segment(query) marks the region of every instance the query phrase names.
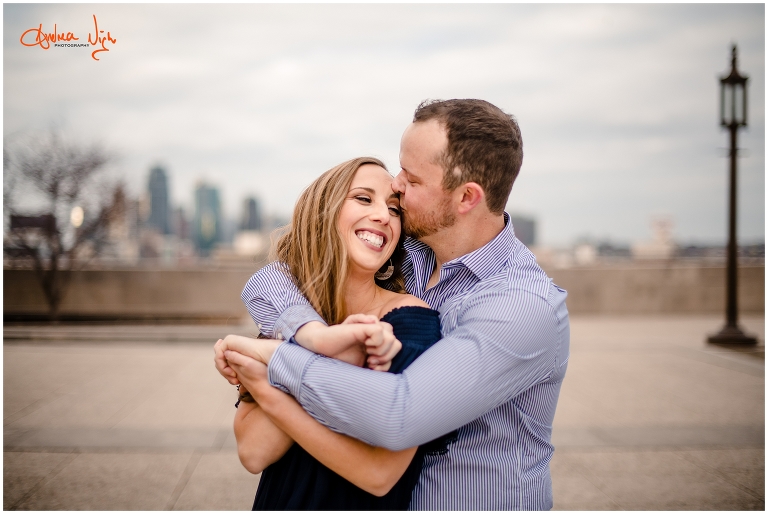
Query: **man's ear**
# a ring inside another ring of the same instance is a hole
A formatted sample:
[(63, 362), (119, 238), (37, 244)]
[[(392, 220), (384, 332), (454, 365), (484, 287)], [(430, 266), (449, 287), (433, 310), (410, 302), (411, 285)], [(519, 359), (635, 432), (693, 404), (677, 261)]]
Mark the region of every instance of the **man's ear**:
[(455, 193), (461, 196), (460, 197), (458, 207), (459, 214), (465, 214), (469, 212), (482, 202), (484, 201), (485, 195), (484, 191), (480, 185), (474, 182), (468, 182), (458, 187)]

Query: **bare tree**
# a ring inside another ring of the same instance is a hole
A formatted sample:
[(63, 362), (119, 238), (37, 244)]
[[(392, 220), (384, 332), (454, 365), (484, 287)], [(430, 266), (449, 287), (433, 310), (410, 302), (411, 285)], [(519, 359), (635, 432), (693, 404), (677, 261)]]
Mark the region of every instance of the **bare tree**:
[(29, 142), (12, 145), (5, 141), (3, 159), (4, 183), (4, 254), (31, 261), (48, 304), (50, 320), (58, 322), (60, 306), (74, 270), (82, 268), (91, 258), (99, 254), (106, 242), (109, 225), (117, 213), (117, 206), (124, 197), (124, 184), (110, 179), (105, 169), (111, 157), (97, 145), (88, 147), (67, 141), (59, 132), (53, 131)]

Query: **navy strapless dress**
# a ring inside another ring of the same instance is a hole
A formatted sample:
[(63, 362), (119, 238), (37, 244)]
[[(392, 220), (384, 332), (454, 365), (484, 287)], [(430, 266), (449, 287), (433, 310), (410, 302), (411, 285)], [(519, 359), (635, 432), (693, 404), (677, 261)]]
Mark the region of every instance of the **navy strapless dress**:
[[(448, 444), (456, 439), (456, 431), (436, 440), (421, 446), (401, 478), (385, 496), (378, 497), (364, 491), (327, 468), (297, 444), (293, 444), (286, 454), (263, 471), (252, 510), (407, 510), (412, 492), (417, 483), (425, 454), (445, 453)], [(441, 338), (439, 315), (437, 311), (422, 307), (401, 307), (391, 311), (381, 318), (392, 325), (394, 334), (404, 347), (392, 361), (390, 372), (400, 373), (428, 348)]]

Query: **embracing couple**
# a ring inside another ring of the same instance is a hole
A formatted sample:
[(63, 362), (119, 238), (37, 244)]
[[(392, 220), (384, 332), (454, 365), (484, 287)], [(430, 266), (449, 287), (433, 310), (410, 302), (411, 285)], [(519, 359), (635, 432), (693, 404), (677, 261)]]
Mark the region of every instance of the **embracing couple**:
[(523, 159), (521, 132), (514, 118), (488, 102), (475, 99), (422, 102), (401, 139), (399, 174), (393, 179), (377, 158), (355, 158), (325, 172), (303, 192), (296, 205), (291, 224), (273, 249), (276, 261), (256, 272), (241, 295), (262, 334), (275, 339), (253, 339), (232, 335), (215, 343), (215, 367), (241, 393), (234, 426), (241, 463), (252, 473), (262, 472), (253, 510), (536, 510), (552, 508), (552, 489), (549, 465), (554, 450), (551, 440), (553, 418), (569, 355), (569, 321), (564, 292), (545, 275), (528, 249), (517, 239), (504, 208)]

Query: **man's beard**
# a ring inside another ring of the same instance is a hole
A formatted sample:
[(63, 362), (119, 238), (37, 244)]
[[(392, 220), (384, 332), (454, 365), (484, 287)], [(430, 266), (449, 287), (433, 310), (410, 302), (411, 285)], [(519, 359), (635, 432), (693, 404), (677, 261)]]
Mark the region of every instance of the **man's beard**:
[(455, 214), (451, 209), (450, 200), (450, 196), (445, 196), (440, 202), (435, 210), (427, 212), (421, 214), (417, 214), (413, 211), (405, 210), (403, 222), (406, 235), (416, 239), (421, 239), (437, 232), (438, 230), (452, 226), (456, 220)]

